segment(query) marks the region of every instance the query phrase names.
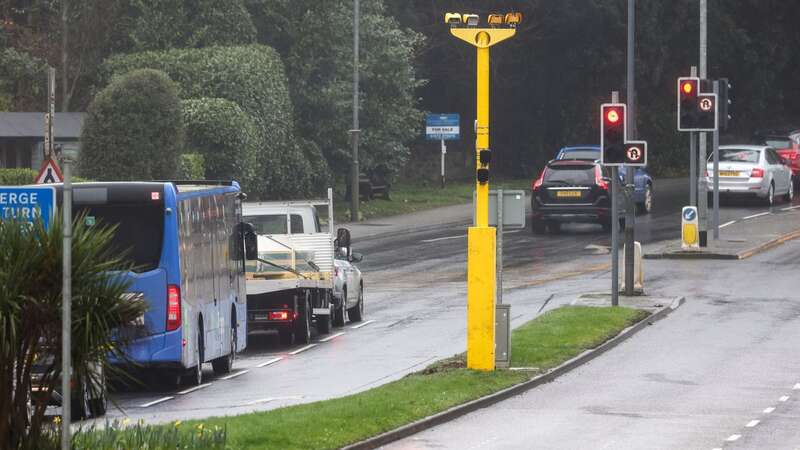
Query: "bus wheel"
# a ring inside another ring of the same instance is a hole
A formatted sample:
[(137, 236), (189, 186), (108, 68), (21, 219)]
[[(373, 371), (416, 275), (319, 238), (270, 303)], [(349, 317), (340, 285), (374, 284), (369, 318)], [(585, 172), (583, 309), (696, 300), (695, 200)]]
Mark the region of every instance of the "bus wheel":
[(203, 374), (202, 369), (204, 354), (203, 324), (201, 319), (199, 322), (198, 327), (197, 342), (195, 346), (195, 352), (197, 363), (195, 367), (187, 377), (189, 382), (193, 385), (198, 386), (202, 384), (203, 380)]
[(236, 349), (236, 344), (237, 340), (235, 322), (232, 322), (232, 325), (230, 333), (230, 345), (228, 354), (219, 358), (212, 360), (212, 366), (215, 374), (222, 374), (231, 373), (235, 359)]

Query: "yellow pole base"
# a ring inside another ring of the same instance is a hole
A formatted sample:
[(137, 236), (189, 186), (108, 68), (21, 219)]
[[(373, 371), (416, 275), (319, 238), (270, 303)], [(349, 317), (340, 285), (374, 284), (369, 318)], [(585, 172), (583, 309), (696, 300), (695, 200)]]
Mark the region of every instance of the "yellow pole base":
[(474, 370), (491, 371), (495, 370), (495, 306), (496, 284), (496, 229), (492, 227), (470, 227), (468, 231), (468, 254), (467, 269), (468, 299), (467, 322), (467, 367)]

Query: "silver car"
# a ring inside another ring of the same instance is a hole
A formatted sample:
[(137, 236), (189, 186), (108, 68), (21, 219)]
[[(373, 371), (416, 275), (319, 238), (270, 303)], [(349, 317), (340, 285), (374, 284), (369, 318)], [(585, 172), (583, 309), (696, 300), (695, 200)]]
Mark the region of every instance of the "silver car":
[[(791, 170), (773, 148), (765, 146), (741, 145), (729, 145), (719, 147), (719, 187), (721, 195), (741, 195), (756, 196), (767, 204), (772, 205), (776, 196), (782, 196), (788, 201), (793, 200), (794, 190)], [(707, 165), (706, 178), (708, 186), (712, 185), (713, 164), (711, 156)]]
[(334, 307), (333, 325), (342, 327), (345, 323), (345, 315), (352, 322), (357, 322), (364, 319), (364, 289), (361, 271), (352, 263), (359, 262), (363, 259), (361, 254), (353, 252), (348, 255), (348, 248), (339, 248), (336, 252), (334, 262), (334, 285), (333, 289)]

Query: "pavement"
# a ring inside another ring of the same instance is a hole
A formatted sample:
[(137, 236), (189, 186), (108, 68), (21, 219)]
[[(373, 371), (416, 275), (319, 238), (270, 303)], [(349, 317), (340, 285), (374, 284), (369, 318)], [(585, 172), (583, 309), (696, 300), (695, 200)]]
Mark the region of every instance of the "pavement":
[(646, 259), (743, 259), (749, 257), (758, 252), (766, 250), (786, 241), (800, 236), (800, 207), (788, 205), (725, 222), (721, 228), (719, 240), (714, 240), (709, 235), (709, 245), (705, 248), (682, 250), (680, 240), (670, 240), (653, 244), (644, 248)]

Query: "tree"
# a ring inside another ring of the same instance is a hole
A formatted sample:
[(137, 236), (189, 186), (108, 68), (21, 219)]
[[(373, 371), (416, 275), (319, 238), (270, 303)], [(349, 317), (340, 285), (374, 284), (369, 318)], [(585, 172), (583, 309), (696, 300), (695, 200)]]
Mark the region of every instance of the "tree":
[[(296, 132), (320, 148), (330, 166), (337, 175), (347, 174), (351, 155), (348, 130), (352, 129), (352, 81), (353, 75), (352, 8), (350, 3), (330, 0), (250, 0), (248, 6), (258, 30), (258, 39), (276, 48), (283, 56), (286, 62), (295, 114)], [(409, 143), (419, 135), (422, 125), (422, 114), (417, 105), (416, 89), (423, 83), (417, 77), (414, 62), (415, 51), (422, 42), (422, 35), (401, 26), (385, 12), (382, 1), (362, 2), (361, 25), (361, 130), (360, 162), (367, 172), (382, 168), (390, 177), (403, 166), (409, 153)]]
[[(46, 230), (40, 220), (30, 228), (8, 221), (0, 222), (0, 282), (4, 288), (0, 292), (0, 447), (7, 449), (47, 448), (46, 441), (54, 439), (43, 420), (48, 402), (34, 402), (32, 412), (28, 410), (31, 397), (31, 374), (35, 365), (44, 364), (38, 384), (41, 398), (49, 398), (61, 386), (61, 324), (63, 227), (60, 218), (54, 218)], [(122, 349), (128, 343), (123, 337), (113, 338), (114, 330), (133, 325), (147, 308), (142, 300), (123, 298), (129, 283), (111, 273), (127, 272), (130, 267), (110, 245), (114, 229), (100, 226), (89, 227), (79, 218), (73, 223), (72, 258), (72, 353), (73, 376), (84, 381), (89, 389), (98, 392), (104, 382), (95, 375), (97, 366), (105, 368), (105, 374), (115, 369), (108, 364), (110, 355), (125, 359)]]
[(175, 48), (197, 48), (216, 45), (230, 46), (255, 43), (255, 29), (248, 12), (244, 6), (242, 0), (128, 0), (133, 24), (130, 33), (133, 51), (160, 50)]
[(168, 179), (175, 175), (178, 153), (183, 149), (183, 128), (177, 87), (164, 72), (148, 69), (131, 71), (113, 80), (110, 85), (101, 91), (89, 107), (82, 134), (82, 146), (78, 163), (79, 172), (86, 177), (98, 180), (135, 180)]

